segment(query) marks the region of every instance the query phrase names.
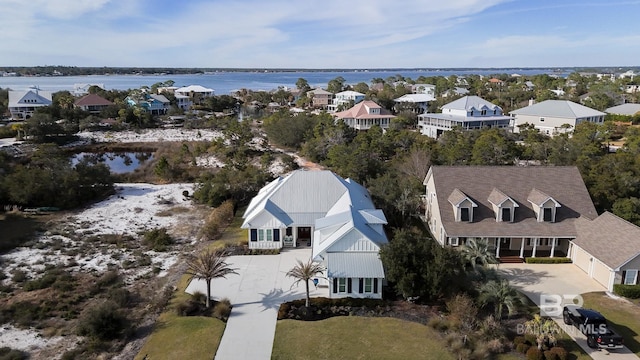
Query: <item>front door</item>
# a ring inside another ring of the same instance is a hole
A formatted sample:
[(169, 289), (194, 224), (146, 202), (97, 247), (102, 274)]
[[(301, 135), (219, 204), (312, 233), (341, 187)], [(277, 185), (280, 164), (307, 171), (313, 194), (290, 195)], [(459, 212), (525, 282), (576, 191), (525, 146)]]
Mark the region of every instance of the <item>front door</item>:
[(311, 227), (298, 227), (298, 232), (297, 237), (299, 244), (299, 245), (303, 245), (308, 244), (306, 245), (310, 246), (311, 238)]

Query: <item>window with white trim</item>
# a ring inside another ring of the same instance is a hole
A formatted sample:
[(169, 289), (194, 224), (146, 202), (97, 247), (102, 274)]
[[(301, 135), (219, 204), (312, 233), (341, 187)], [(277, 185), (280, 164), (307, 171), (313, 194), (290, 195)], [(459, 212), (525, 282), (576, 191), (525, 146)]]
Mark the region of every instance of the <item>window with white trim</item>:
[(338, 289), (337, 289), (339, 293), (346, 293), (347, 291), (347, 279), (345, 278), (338, 278)]
[(373, 291), (373, 279), (371, 278), (364, 278), (364, 293), (372, 293)]
[(629, 285), (633, 285), (638, 284), (638, 270), (627, 270), (624, 272), (625, 274), (623, 281), (623, 284)]

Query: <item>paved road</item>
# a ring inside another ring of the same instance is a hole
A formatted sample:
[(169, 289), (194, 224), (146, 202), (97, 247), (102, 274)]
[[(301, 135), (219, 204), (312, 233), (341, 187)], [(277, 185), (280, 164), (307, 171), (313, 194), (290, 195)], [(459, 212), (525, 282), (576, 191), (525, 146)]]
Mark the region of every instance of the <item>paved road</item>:
[[(218, 350), (215, 356), (215, 360), (270, 359), (271, 355), (277, 318), (277, 312), (280, 304), (287, 301), (304, 298), (305, 294), (304, 284), (292, 287), (295, 280), (285, 275), (296, 263), (296, 259), (307, 261), (311, 255), (311, 249), (286, 249), (279, 255), (234, 256), (227, 258), (230, 265), (238, 270), (239, 275), (231, 275), (226, 279), (214, 279), (212, 283), (212, 296), (216, 299), (229, 298), (233, 308)], [(206, 285), (204, 281), (193, 280), (186, 290), (189, 294), (198, 291), (206, 294)], [(328, 296), (328, 288), (316, 288), (311, 284), (311, 297)]]
[[(548, 299), (572, 295), (577, 295), (589, 292), (602, 291), (606, 289), (573, 264), (500, 264), (499, 271), (509, 280), (510, 284), (518, 288), (539, 306), (546, 295)], [(553, 318), (594, 360), (638, 360), (638, 357), (626, 348), (611, 351), (591, 349), (587, 345), (585, 336), (574, 327), (565, 325), (561, 317)], [(553, 307), (549, 307), (548, 311), (554, 311)], [(569, 299), (564, 301), (569, 304)]]

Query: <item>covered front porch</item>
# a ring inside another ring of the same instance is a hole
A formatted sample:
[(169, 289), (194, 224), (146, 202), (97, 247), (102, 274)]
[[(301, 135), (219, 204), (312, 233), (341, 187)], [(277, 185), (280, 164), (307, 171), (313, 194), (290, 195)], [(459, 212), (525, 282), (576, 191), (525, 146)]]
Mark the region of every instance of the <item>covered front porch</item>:
[(311, 247), (314, 228), (311, 226), (290, 226), (292, 227), (280, 228), (256, 229), (249, 229), (249, 240), (248, 244), (250, 249), (277, 249), (285, 247), (290, 247), (294, 248), (303, 247)]
[[(569, 250), (570, 238), (556, 238), (552, 237), (548, 238), (538, 237), (476, 237), (475, 240), (486, 240), (489, 245), (490, 251), (494, 252), (496, 258), (500, 260), (518, 258), (522, 260), (529, 257), (570, 257)], [(464, 245), (470, 238), (459, 238), (458, 245)], [(452, 245), (456, 245), (454, 241)]]

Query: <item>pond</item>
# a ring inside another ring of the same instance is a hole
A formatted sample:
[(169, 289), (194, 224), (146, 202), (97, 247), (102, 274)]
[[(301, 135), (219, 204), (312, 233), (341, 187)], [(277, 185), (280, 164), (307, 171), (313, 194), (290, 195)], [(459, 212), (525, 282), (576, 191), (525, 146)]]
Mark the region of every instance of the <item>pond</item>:
[(111, 172), (114, 173), (119, 174), (131, 172), (138, 168), (145, 163), (153, 159), (153, 152), (115, 152), (95, 153), (83, 152), (74, 155), (71, 159), (73, 166), (86, 158), (90, 163), (103, 163), (109, 167)]

